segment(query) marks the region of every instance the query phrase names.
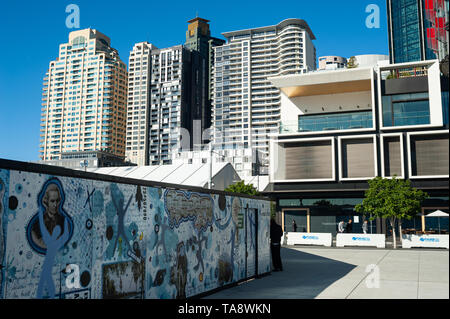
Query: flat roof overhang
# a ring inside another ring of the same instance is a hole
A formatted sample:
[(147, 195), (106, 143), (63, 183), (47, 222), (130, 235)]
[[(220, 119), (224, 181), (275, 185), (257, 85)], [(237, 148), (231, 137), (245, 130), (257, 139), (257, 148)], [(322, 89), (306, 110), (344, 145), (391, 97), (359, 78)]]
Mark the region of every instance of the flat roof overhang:
[[(343, 196), (345, 197), (359, 195), (363, 195), (369, 186), (367, 181), (357, 181), (353, 182), (332, 182), (290, 183), (270, 183), (261, 195), (273, 198), (275, 197), (304, 196), (318, 197), (323, 196)], [(423, 190), (431, 193), (448, 194), (449, 188), (449, 183), (448, 179), (437, 179), (427, 180), (411, 180), (411, 186), (417, 189)]]
[(304, 74), (282, 76), (269, 78), (273, 85), (282, 91), (288, 98), (297, 97), (319, 95), (334, 94), (355, 92), (372, 91), (373, 68), (357, 68), (352, 69), (312, 72)]

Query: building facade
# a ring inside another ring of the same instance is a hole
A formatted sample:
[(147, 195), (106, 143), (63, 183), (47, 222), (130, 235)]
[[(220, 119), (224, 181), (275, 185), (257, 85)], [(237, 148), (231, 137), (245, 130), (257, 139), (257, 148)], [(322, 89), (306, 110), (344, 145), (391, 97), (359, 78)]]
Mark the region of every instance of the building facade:
[(157, 47), (147, 42), (142, 42), (134, 45), (129, 57), (128, 105), (127, 112), (127, 133), (126, 158), (132, 162), (140, 165), (144, 165), (148, 164), (149, 154), (151, 109), (150, 105), (151, 93), (150, 95), (151, 73), (151, 68), (152, 64), (151, 57), (151, 51)]
[(61, 154), (61, 159), (55, 160), (50, 160), (38, 162), (38, 163), (63, 167), (73, 169), (83, 170), (89, 168), (110, 167), (129, 166), (134, 164), (128, 162), (128, 163), (124, 161), (124, 156), (119, 156), (109, 153), (101, 151), (84, 151), (80, 152), (70, 152)]
[[(282, 91), (281, 121), (291, 121), (287, 127), (291, 128), (273, 136), (271, 141), (270, 180), (269, 194), (276, 199), (282, 223), (287, 227), (294, 218), (300, 228), (310, 232), (336, 232), (338, 221), (355, 220), (353, 232), (362, 232), (361, 228), (363, 217), (354, 211), (355, 205), (361, 203), (368, 185), (367, 181), (377, 176), (391, 178), (395, 175), (412, 181), (412, 186), (426, 191), (431, 197), (423, 203), (422, 210), (425, 214), (437, 208), (448, 212), (448, 192), (449, 164), (448, 79), (441, 77), (438, 60), (398, 64), (391, 64), (342, 70), (315, 72), (309, 74), (271, 78), (272, 83)], [(433, 226), (432, 221), (423, 217), (418, 217), (413, 220), (404, 222), (404, 227), (426, 230)], [(372, 222), (372, 232), (389, 234), (389, 226), (382, 219)]]
[(125, 151), (127, 76), (126, 66), (121, 60), (117, 51), (111, 47), (111, 42), (109, 38), (96, 30), (90, 28), (69, 33), (69, 42), (60, 45), (58, 58), (50, 63), (43, 85), (43, 95), (41, 113), (40, 160), (56, 160), (61, 159), (61, 153), (84, 151), (98, 151), (102, 150), (118, 156), (124, 156)]
[(209, 23), (211, 21), (197, 17), (188, 21), (189, 25), (186, 34), (186, 38), (185, 47), (193, 51), (197, 51), (206, 59), (207, 67), (207, 75), (206, 79), (209, 92), (207, 104), (204, 116), (205, 127), (209, 128), (211, 125), (212, 90), (212, 71), (214, 63), (214, 47), (224, 45), (225, 40), (214, 37), (212, 38)]
[(319, 66), (318, 70), (334, 69), (341, 68), (345, 68), (347, 65), (347, 59), (343, 57), (337, 56), (321, 56), (323, 57), (319, 57)]
[[(221, 153), (225, 151), (234, 152), (239, 149), (256, 149), (261, 156), (258, 174), (267, 174), (268, 170), (269, 140), (268, 135), (278, 131), (280, 120), (280, 91), (266, 79), (270, 76), (305, 73), (316, 69), (316, 52), (312, 41), (316, 38), (305, 21), (298, 19), (287, 19), (276, 25), (244, 30), (222, 33), (227, 40), (226, 44), (214, 48), (213, 87), (213, 100), (212, 123), (214, 149)], [(253, 158), (250, 162), (256, 162)]]
[(448, 26), (449, 8), (449, 0), (387, 0), (387, 11), (389, 35), (389, 41), (390, 59), (391, 63), (401, 63), (424, 60), (437, 59), (441, 62), (448, 54), (448, 45), (449, 35), (446, 29), (446, 23)]
[(136, 44), (130, 54), (129, 74), (126, 159), (139, 165), (148, 165), (171, 164), (172, 153), (192, 149), (194, 130), (202, 131), (205, 127), (205, 109), (207, 105), (208, 90), (206, 80), (206, 60), (196, 51), (191, 51), (180, 45), (162, 49), (158, 49), (149, 43), (145, 42)]
[(253, 179), (252, 176), (257, 176), (258, 172), (259, 158), (262, 157), (257, 155), (257, 150), (249, 148), (229, 149), (228, 150), (218, 149), (209, 150), (210, 144), (200, 147), (193, 151), (186, 151), (172, 154), (172, 163), (177, 164), (179, 163), (190, 164), (209, 163), (211, 161), (214, 163), (231, 163), (240, 177), (247, 182), (248, 181)]

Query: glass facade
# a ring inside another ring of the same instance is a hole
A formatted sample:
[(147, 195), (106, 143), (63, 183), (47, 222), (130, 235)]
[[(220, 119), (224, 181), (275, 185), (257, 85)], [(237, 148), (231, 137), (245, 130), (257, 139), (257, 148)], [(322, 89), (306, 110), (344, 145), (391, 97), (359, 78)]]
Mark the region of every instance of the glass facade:
[(450, 104), (449, 97), (449, 91), (442, 91), (441, 96), (442, 94), (442, 100), (443, 118), (443, 124), (446, 126), (450, 125), (449, 124), (449, 102)]
[[(302, 207), (297, 209), (291, 208), (294, 204), (298, 203), (299, 199), (280, 199), (278, 203), (284, 214), (285, 231), (293, 232), (292, 220), (295, 220), (297, 225), (297, 232), (302, 232), (307, 230), (307, 209), (309, 209), (310, 225), (310, 232), (325, 233), (332, 233), (334, 237), (337, 232), (337, 228), (340, 221), (344, 221), (346, 225), (351, 218), (352, 222), (352, 233), (363, 233), (362, 226), (363, 222), (366, 217), (354, 211), (355, 205), (362, 202), (364, 198), (339, 198), (311, 199), (305, 198), (300, 201)], [(377, 233), (376, 221), (369, 221), (369, 228), (368, 233)]]
[(389, 0), (391, 12), (390, 38), (391, 44), (390, 53), (394, 63), (400, 63), (424, 60), (435, 59), (442, 60), (448, 53), (447, 40), (448, 42), (448, 32), (445, 31), (445, 22), (448, 22), (449, 0)]
[(421, 52), (421, 33), (420, 26), (419, 5), (417, 0), (392, 0), (391, 3), (392, 21), (391, 32), (394, 62), (399, 63), (416, 61), (420, 61), (422, 59)]
[(289, 210), (285, 211), (284, 223), (284, 231), (287, 232), (294, 232), (293, 223), (292, 225), (293, 220), (295, 220), (297, 227), (297, 232), (307, 232), (307, 212), (308, 211), (299, 209), (300, 210)]
[(403, 94), (383, 96), (382, 98), (383, 116), (383, 125), (386, 127), (397, 126), (420, 125), (430, 124), (430, 111), (428, 93), (415, 93), (411, 94)]
[(370, 128), (373, 126), (372, 117), (372, 111), (362, 111), (360, 112), (347, 112), (328, 114), (306, 115), (299, 116), (298, 121), (298, 126), (299, 132), (310, 131), (344, 130), (345, 129)]
[(448, 22), (449, 8), (449, 0), (440, 0), (436, 1), (426, 0), (422, 0), (423, 26), (423, 31), (425, 42), (424, 44), (425, 48), (425, 59), (429, 60), (432, 59), (437, 59), (442, 60), (448, 53), (447, 40), (448, 42), (448, 32), (445, 31), (445, 22)]

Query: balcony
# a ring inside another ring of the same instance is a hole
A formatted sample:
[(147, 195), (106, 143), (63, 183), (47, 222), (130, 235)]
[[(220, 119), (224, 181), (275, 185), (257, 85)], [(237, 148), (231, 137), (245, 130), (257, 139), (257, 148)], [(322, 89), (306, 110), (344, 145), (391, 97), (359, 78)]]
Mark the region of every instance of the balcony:
[(318, 132), (342, 130), (362, 129), (367, 128), (372, 128), (373, 126), (372, 111), (362, 111), (360, 112), (347, 112), (327, 114), (319, 114), (315, 115), (299, 116), (298, 122), (297, 124), (292, 122), (288, 123), (281, 123), (280, 128), (280, 133), (307, 132)]

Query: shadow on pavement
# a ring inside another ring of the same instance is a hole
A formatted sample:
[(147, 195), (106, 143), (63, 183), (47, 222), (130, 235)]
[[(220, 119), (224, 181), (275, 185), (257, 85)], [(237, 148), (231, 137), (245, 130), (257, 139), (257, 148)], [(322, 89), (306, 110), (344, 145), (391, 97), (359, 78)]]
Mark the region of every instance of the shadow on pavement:
[(345, 276), (358, 266), (331, 259), (288, 248), (282, 248), (281, 253), (283, 264), (283, 272), (278, 272), (272, 273), (273, 277), (283, 276), (284, 289), (291, 288), (299, 289), (299, 295), (286, 295), (280, 298), (314, 298), (332, 284)]
[(207, 297), (210, 299), (227, 298), (232, 299), (294, 299), (313, 299), (328, 287), (346, 275), (357, 266), (350, 264), (284, 247), (281, 247), (281, 254), (283, 265), (283, 271), (279, 272), (272, 272), (271, 275), (244, 283), (236, 287), (232, 287), (215, 293)]

